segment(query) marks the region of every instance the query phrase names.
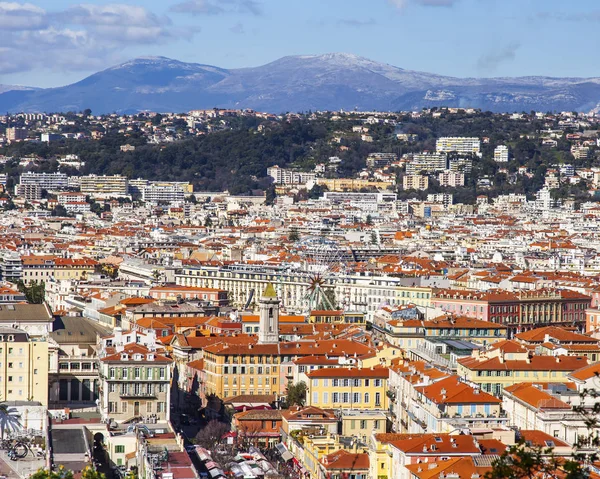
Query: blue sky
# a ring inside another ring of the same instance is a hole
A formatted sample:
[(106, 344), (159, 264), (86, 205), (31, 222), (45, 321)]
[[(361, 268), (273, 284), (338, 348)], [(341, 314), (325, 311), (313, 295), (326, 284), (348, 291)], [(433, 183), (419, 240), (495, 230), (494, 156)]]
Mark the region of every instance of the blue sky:
[(286, 55), (334, 52), (349, 52), (404, 68), (461, 77), (538, 75), (561, 76), (600, 76), (596, 60), (600, 39), (596, 32), (600, 26), (600, 3), (596, 0), (357, 0), (117, 0), (112, 1), (30, 0), (26, 2), (0, 2), (0, 28), (4, 33), (0, 51), (0, 84), (20, 84), (45, 87), (63, 85), (80, 79), (95, 71), (138, 56), (156, 55), (231, 68), (260, 65)]

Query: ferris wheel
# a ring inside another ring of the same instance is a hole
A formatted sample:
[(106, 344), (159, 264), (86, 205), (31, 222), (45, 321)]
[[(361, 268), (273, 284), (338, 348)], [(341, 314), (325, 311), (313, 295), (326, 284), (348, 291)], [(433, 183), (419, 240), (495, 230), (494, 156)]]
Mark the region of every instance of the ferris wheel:
[(309, 312), (315, 310), (332, 310), (339, 309), (338, 301), (336, 301), (336, 288), (337, 276), (346, 271), (346, 261), (344, 252), (335, 241), (320, 237), (312, 237), (301, 241), (296, 244), (297, 253), (302, 259), (302, 270), (307, 273), (309, 286), (303, 298), (303, 305)]

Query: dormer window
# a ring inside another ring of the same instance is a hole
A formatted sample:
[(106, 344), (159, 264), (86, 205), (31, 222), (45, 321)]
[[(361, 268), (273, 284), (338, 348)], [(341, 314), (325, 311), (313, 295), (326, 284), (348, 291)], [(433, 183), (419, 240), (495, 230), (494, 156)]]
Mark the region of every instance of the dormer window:
[(126, 360), (124, 361), (128, 360), (128, 354), (126, 353), (122, 353), (121, 356), (121, 360)]
[(147, 358), (149, 361), (153, 361), (155, 359), (155, 355), (153, 354), (149, 354), (148, 353)]

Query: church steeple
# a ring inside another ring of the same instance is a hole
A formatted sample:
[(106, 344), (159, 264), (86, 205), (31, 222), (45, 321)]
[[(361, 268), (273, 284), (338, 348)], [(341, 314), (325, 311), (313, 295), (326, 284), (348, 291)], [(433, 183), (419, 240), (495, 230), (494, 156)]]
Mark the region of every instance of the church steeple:
[(260, 315), (259, 330), (259, 344), (275, 344), (279, 342), (279, 308), (280, 302), (275, 289), (271, 283), (269, 283), (259, 300), (259, 311)]

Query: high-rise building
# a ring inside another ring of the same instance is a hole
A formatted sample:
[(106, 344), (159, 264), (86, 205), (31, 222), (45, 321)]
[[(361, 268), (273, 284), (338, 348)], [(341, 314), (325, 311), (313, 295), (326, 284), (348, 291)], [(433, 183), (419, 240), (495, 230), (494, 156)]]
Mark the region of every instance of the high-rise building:
[(151, 184), (146, 186), (142, 187), (141, 194), (142, 192), (142, 200), (146, 202), (157, 203), (162, 202), (166, 203), (177, 202), (181, 202), (185, 201), (185, 196), (183, 188), (179, 185), (175, 184), (166, 184), (162, 185), (158, 184)]
[(446, 153), (422, 153), (414, 155), (412, 160), (406, 165), (406, 173), (409, 175), (420, 174), (421, 172), (430, 173), (438, 172), (447, 169), (447, 157)]
[(436, 150), (438, 153), (443, 152), (448, 153), (453, 152), (461, 154), (473, 154), (480, 155), (481, 143), (479, 138), (474, 137), (440, 137), (436, 142)]
[(292, 185), (295, 184), (306, 184), (307, 182), (314, 181), (316, 177), (316, 174), (311, 172), (302, 172), (289, 169), (280, 168), (280, 167), (276, 165), (267, 169), (267, 175), (272, 177), (274, 184)]
[(445, 170), (439, 174), (438, 179), (440, 186), (447, 187), (457, 187), (464, 186), (465, 182), (465, 176), (463, 172), (457, 171)]
[(426, 190), (429, 185), (429, 178), (424, 175), (407, 175), (403, 177), (403, 189), (406, 190), (414, 189), (415, 190)]
[(509, 158), (509, 150), (507, 146), (503, 145), (499, 145), (495, 148), (494, 153), (494, 161), (503, 163), (508, 162)]
[(389, 165), (393, 162), (397, 160), (397, 155), (394, 153), (372, 153), (367, 156), (366, 163), (367, 167), (373, 168), (377, 168), (384, 167)]
[(41, 186), (33, 184), (25, 185), (20, 184), (15, 186), (15, 195), (23, 198), (27, 201), (34, 201), (42, 199), (42, 192), (43, 188)]
[(26, 140), (28, 136), (28, 130), (25, 128), (21, 128), (11, 127), (6, 129), (6, 137), (8, 142), (13, 142)]
[(99, 198), (111, 198), (126, 197), (128, 194), (128, 179), (124, 176), (118, 175), (108, 176), (104, 175), (100, 176), (94, 175), (89, 175), (80, 177), (80, 188), (81, 192), (92, 197)]
[(37, 185), (46, 190), (58, 190), (66, 188), (69, 186), (69, 180), (67, 175), (63, 173), (47, 173), (25, 172), (20, 177), (20, 185)]

